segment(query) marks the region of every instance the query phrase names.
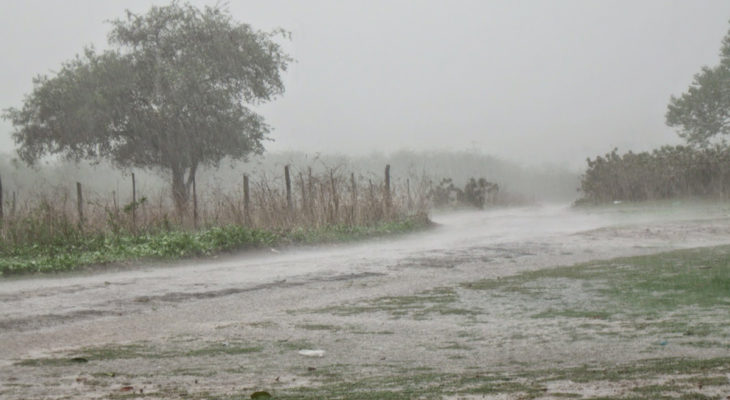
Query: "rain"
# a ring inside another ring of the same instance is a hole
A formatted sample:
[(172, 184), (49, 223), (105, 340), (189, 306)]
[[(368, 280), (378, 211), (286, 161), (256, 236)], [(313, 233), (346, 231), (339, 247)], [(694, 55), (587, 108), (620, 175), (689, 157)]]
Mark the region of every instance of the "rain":
[(730, 262), (730, 146), (730, 4), (724, 1), (407, 1), (185, 1), (181, 0), (33, 1), (4, 3), (0, 23), (3, 59), (0, 100), (0, 398), (307, 399), (391, 399), (726, 398), (730, 393)]

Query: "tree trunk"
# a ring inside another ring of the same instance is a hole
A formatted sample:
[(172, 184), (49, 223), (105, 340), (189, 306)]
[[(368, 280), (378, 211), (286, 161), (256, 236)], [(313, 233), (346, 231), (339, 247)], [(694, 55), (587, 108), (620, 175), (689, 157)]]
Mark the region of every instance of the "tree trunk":
[[(197, 168), (197, 164), (193, 164), (190, 168), (180, 167), (174, 167), (171, 169), (172, 179), (172, 194), (176, 209), (176, 210), (181, 217), (185, 214), (190, 198), (190, 194)], [(186, 170), (189, 172), (186, 180)]]
[(172, 169), (172, 194), (175, 205), (176, 210), (179, 215), (183, 215), (187, 207), (187, 203), (189, 198), (189, 194), (188, 187), (185, 182), (185, 169)]

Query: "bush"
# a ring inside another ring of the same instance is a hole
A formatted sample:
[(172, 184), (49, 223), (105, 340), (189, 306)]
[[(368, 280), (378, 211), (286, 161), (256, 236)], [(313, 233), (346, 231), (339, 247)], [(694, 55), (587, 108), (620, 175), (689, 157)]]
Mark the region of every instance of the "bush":
[(650, 152), (634, 153), (630, 151), (621, 156), (616, 149), (603, 156), (598, 156), (593, 160), (587, 159), (588, 168), (582, 178), (580, 189), (584, 196), (579, 202), (600, 203), (614, 201), (639, 201), (669, 199), (681, 197), (727, 197), (730, 192), (730, 147), (717, 145), (713, 147), (699, 148), (684, 146), (665, 146)]

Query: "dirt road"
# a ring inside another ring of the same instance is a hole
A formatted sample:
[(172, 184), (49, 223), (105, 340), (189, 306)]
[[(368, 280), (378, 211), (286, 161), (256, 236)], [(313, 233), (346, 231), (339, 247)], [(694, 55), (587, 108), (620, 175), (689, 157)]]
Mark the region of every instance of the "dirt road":
[[(541, 305), (466, 289), (469, 282), (508, 277), (518, 273), (598, 259), (654, 253), (665, 250), (730, 243), (729, 210), (721, 206), (665, 207), (647, 210), (621, 206), (580, 212), (562, 206), (507, 209), (482, 212), (435, 215), (438, 226), (426, 232), (350, 245), (276, 249), (166, 265), (143, 266), (124, 271), (0, 280), (0, 398), (102, 398), (132, 395), (165, 398), (207, 398), (211, 396), (240, 396), (258, 390), (286, 393), (289, 389), (316, 387), (324, 383), (427, 371), (464, 375), (485, 368), (505, 374), (524, 368), (565, 368), (587, 364), (611, 365), (657, 357), (684, 356), (702, 358), (730, 355), (726, 347), (653, 346), (658, 337), (603, 337), (585, 341), (570, 335), (584, 322), (562, 318), (534, 319), (531, 312)], [(558, 294), (577, 302), (581, 290), (567, 287)], [(299, 353), (303, 350), (323, 350), (310, 356)]]

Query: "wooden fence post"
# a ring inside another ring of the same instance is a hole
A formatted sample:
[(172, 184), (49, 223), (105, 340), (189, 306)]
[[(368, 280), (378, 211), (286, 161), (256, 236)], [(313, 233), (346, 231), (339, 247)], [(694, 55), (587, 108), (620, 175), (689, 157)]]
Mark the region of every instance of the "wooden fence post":
[(79, 220), (79, 228), (82, 228), (84, 223), (83, 205), (82, 186), (80, 182), (76, 182), (77, 194), (77, 208)]
[(249, 179), (248, 175), (244, 174), (243, 177), (244, 204), (244, 223), (248, 225), (250, 222), (250, 206), (249, 183)]
[(1, 223), (4, 217), (3, 210), (3, 195), (2, 180), (0, 177), (0, 221)]
[(410, 190), (410, 180), (408, 177), (406, 181), (407, 187), (407, 194), (408, 208), (410, 211), (413, 207), (413, 202)]
[(334, 209), (333, 217), (336, 217), (338, 215), (339, 205), (339, 198), (337, 193), (336, 184), (333, 172), (334, 171), (330, 170), (330, 183), (332, 194), (332, 198)]
[(309, 205), (308, 203), (309, 208), (309, 212), (312, 216), (314, 213), (315, 196), (314, 192), (313, 181), (312, 171), (311, 167), (308, 167), (308, 189)]
[(197, 230), (198, 226), (198, 204), (197, 200), (196, 183), (196, 178), (195, 174), (193, 174), (192, 179), (193, 201), (193, 221), (194, 229)]
[(355, 178), (354, 173), (351, 173), (350, 181), (351, 185), (352, 199), (353, 208), (356, 208), (358, 197), (357, 187)]
[(301, 208), (303, 211), (307, 209), (307, 198), (306, 194), (305, 185), (302, 173), (300, 171), (299, 176), (302, 201), (301, 199)]
[(287, 203), (287, 207), (289, 211), (292, 211), (293, 207), (291, 189), (291, 183), (289, 165), (285, 165), (284, 170), (285, 175), (286, 197)]
[(136, 233), (137, 229), (136, 218), (136, 210), (137, 206), (136, 197), (136, 185), (135, 174), (133, 173), (131, 174), (132, 182), (132, 211), (131, 209), (132, 215), (132, 225), (133, 233)]
[(12, 195), (11, 212), (11, 216), (14, 217), (15, 217), (16, 209), (16, 192), (14, 191), (13, 190)]
[(390, 209), (392, 204), (391, 193), (391, 183), (390, 170), (390, 166), (388, 163), (385, 168), (385, 204), (387, 209)]
[(358, 198), (357, 187), (355, 178), (354, 173), (351, 173), (350, 179), (351, 189), (351, 223), (355, 223), (357, 212), (357, 204)]

